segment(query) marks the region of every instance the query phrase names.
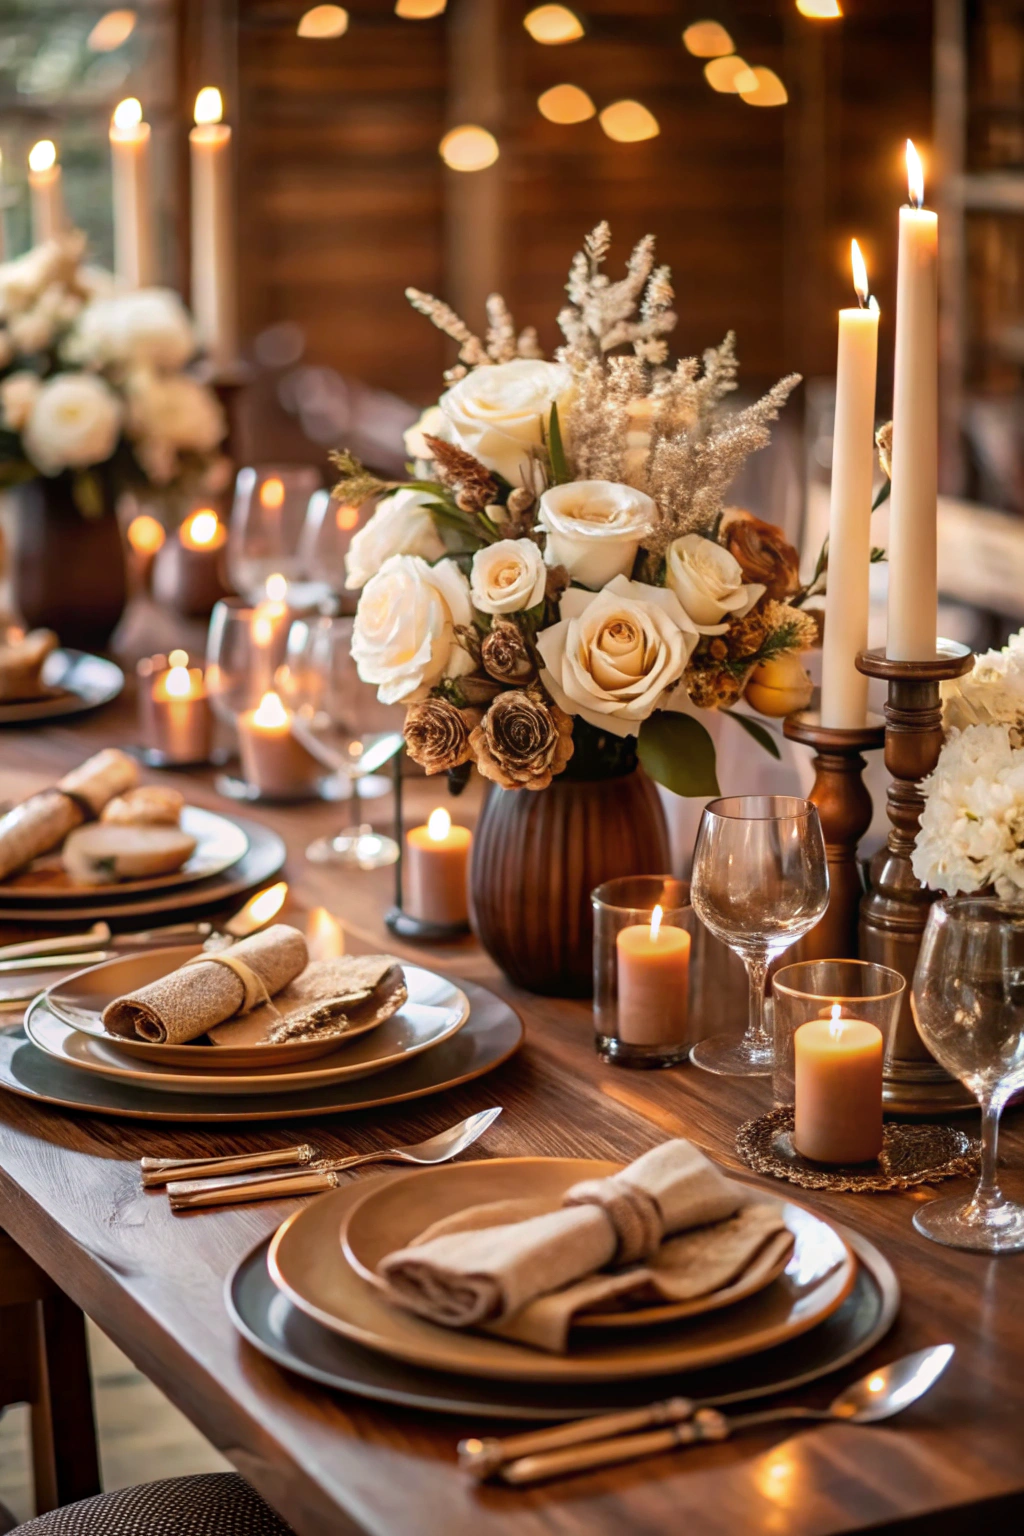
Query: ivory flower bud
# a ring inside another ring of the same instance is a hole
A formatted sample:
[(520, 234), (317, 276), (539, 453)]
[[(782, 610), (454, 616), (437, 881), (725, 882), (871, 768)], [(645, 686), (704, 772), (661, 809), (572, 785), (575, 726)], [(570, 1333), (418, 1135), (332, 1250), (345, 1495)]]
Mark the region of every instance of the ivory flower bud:
[(534, 607), (542, 601), (545, 591), (547, 570), (539, 548), (529, 539), (506, 539), (481, 549), (474, 555), (470, 579), (473, 603), (480, 612), (492, 614), (511, 613)]
[(537, 522), (546, 531), (545, 560), (550, 565), (564, 565), (572, 579), (596, 591), (618, 576), (629, 577), (645, 533), (654, 525), (658, 508), (650, 497), (628, 485), (600, 480), (574, 482), (548, 488), (541, 497)]
[(666, 586), (675, 593), (684, 610), (699, 628), (721, 633), (728, 618), (741, 618), (751, 610), (766, 590), (762, 584), (744, 584), (742, 568), (730, 552), (715, 541), (697, 534), (687, 534), (673, 542), (666, 554)]

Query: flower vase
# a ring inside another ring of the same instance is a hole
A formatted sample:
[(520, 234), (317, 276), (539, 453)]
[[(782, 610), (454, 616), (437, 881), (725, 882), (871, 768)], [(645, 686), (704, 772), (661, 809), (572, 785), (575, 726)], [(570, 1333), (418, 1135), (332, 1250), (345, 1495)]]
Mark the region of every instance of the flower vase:
[(63, 645), (86, 650), (103, 650), (123, 614), (127, 592), (124, 549), (112, 499), (95, 474), (89, 484), (102, 498), (102, 505), (84, 513), (76, 499), (72, 476), (66, 473), (50, 478), (41, 477), (16, 486), (12, 492), (17, 510), (17, 546), (12, 569), (15, 608), (28, 628), (45, 627), (55, 631)]
[(637, 763), (634, 740), (600, 735), (577, 720), (574, 729), (575, 752), (565, 771), (541, 791), (490, 788), (474, 836), (470, 875), (471, 922), (481, 944), (512, 982), (532, 992), (549, 996), (590, 997), (593, 990), (593, 925), (591, 894), (596, 886), (617, 876), (666, 873), (670, 858), (668, 832), (658, 792)]

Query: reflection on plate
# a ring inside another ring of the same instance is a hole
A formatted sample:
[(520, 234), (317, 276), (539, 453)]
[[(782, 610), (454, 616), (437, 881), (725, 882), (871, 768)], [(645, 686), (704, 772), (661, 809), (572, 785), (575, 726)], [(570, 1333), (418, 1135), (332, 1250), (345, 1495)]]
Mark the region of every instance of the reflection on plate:
[(48, 656), (42, 669), (42, 681), (48, 692), (36, 699), (0, 703), (0, 725), (39, 722), (89, 711), (115, 699), (124, 688), (124, 676), (120, 668), (105, 658), (68, 648), (59, 648)]

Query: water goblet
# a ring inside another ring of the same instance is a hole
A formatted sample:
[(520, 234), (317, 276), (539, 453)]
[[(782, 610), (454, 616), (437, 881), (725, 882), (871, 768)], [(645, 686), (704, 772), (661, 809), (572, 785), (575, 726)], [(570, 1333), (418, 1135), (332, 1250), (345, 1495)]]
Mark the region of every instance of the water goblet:
[(1024, 908), (995, 897), (955, 897), (938, 901), (931, 908), (914, 977), (911, 1006), (919, 1034), (937, 1060), (978, 1098), (982, 1113), (982, 1163), (979, 1184), (969, 1200), (958, 1196), (931, 1201), (917, 1210), (912, 1223), (924, 1236), (945, 1245), (997, 1254), (1024, 1250), (1024, 1207), (1005, 1198), (998, 1183), (998, 1130), (1002, 1110), (1014, 1091), (1024, 1088)]
[(733, 949), (745, 963), (749, 985), (749, 1019), (742, 1039), (716, 1034), (695, 1044), (689, 1058), (696, 1066), (722, 1075), (763, 1076), (772, 1072), (772, 1038), (765, 1021), (765, 983), (770, 962), (814, 928), (828, 905), (829, 881), (824, 842), (817, 810), (811, 802), (791, 795), (725, 797), (711, 802), (704, 810), (696, 841), (691, 882), (691, 902), (695, 912), (712, 934)]
[(276, 465), (244, 466), (237, 474), (228, 538), (228, 571), (234, 588), (255, 603), (265, 594), (267, 580), (275, 575), (283, 576), (295, 593), (290, 600), (293, 607), (311, 607), (330, 590), (325, 582), (309, 582), (314, 572), (307, 570), (301, 543), (310, 500), (322, 480), (317, 469), (309, 465)]

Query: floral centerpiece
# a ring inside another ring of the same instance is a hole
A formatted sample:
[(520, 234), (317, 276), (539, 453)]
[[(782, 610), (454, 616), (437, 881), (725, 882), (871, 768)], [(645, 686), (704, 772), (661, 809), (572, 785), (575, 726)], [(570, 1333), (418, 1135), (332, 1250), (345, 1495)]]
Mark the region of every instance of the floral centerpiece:
[[(560, 324), (565, 340), (553, 360), (544, 359), (533, 329), (517, 332), (503, 299), (491, 296), (486, 337), (478, 337), (440, 300), (409, 289), (411, 303), (459, 344), (459, 363), (445, 376), (449, 387), (406, 439), (414, 463), (407, 483), (381, 482), (346, 453), (335, 456), (342, 476), (334, 495), (350, 505), (381, 497), (372, 518), (352, 540), (346, 585), (360, 591), (352, 649), (361, 676), (385, 702), (405, 704), (408, 753), (430, 773), (478, 771), (504, 789), (544, 790), (575, 759), (579, 777), (624, 770), (640, 759), (652, 777), (682, 794), (715, 794), (714, 748), (700, 715), (740, 704), (778, 716), (807, 705), (811, 688), (798, 654), (817, 641), (816, 621), (803, 610), (797, 556), (778, 528), (724, 504), (727, 488), (749, 453), (768, 443), (770, 426), (797, 381), (790, 375), (745, 410), (726, 409), (738, 373), (732, 336), (703, 355), (669, 364), (667, 337), (676, 324), (669, 270), (656, 264), (653, 236), (640, 240), (617, 282), (603, 271), (611, 234), (606, 223), (593, 230), (572, 263)], [(748, 712), (734, 717), (771, 751), (775, 742)]]

